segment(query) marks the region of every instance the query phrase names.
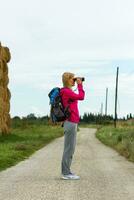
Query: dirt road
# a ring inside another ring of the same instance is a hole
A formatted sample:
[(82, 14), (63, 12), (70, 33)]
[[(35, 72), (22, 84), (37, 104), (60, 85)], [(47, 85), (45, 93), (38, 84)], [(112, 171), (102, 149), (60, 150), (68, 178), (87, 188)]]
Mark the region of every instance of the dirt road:
[(81, 128), (77, 135), (77, 143), (73, 159), (72, 166), (72, 171), (79, 175), (82, 178), (79, 180), (60, 180), (61, 172), (61, 160), (63, 149), (63, 144), (64, 138), (62, 137), (55, 140), (54, 141), (35, 153), (28, 159), (19, 163), (19, 164), (4, 171), (0, 172), (0, 200), (134, 200), (134, 164), (126, 160), (126, 159), (110, 148), (104, 145), (99, 141), (95, 137), (95, 129)]

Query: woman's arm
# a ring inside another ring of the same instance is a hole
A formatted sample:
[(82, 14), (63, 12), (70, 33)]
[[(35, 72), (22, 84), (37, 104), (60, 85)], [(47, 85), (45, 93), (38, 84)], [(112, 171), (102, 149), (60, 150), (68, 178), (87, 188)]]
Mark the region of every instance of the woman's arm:
[(73, 90), (68, 90), (67, 93), (67, 95), (70, 99), (75, 100), (84, 100), (85, 94), (85, 90), (84, 92), (82, 83), (80, 84), (78, 84), (78, 92), (80, 93), (77, 94), (72, 91)]

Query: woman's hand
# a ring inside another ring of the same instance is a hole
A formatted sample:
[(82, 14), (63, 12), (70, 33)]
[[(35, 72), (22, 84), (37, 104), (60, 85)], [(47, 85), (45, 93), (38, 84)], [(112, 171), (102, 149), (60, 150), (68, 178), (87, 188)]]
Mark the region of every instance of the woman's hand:
[(80, 78), (76, 78), (78, 79), (76, 80), (77, 84), (82, 84), (82, 80)]

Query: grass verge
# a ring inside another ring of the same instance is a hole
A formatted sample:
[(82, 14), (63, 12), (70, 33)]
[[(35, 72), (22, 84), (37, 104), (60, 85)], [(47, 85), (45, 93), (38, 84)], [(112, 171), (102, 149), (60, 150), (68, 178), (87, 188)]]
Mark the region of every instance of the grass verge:
[(120, 154), (124, 156), (130, 161), (134, 162), (134, 126), (120, 126), (115, 129), (114, 127), (110, 126), (104, 126), (101, 128), (99, 128), (96, 134), (96, 136), (100, 141), (109, 146), (117, 150)]
[(20, 129), (21, 128), (12, 129), (12, 133), (10, 135), (6, 135), (4, 136), (0, 135), (0, 171), (1, 171), (11, 166), (15, 165), (19, 162), (27, 158), (37, 150), (43, 147), (47, 144), (54, 139), (58, 137), (63, 136), (63, 128), (62, 128), (58, 126), (52, 126), (44, 125), (36, 126), (38, 125), (34, 125), (26, 128)]

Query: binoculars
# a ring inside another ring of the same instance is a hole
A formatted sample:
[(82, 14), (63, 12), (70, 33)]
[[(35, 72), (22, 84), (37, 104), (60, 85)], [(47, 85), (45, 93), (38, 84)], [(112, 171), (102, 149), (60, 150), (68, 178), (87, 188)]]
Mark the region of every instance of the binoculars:
[(85, 81), (85, 78), (83, 77), (76, 77), (72, 80), (76, 81), (78, 78), (82, 80), (83, 81)]

